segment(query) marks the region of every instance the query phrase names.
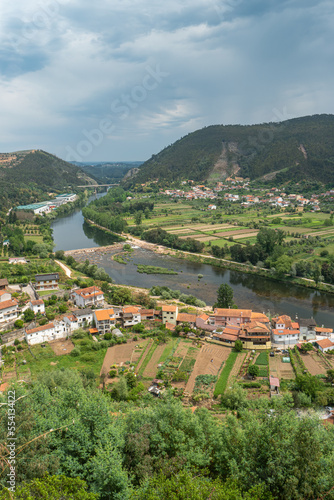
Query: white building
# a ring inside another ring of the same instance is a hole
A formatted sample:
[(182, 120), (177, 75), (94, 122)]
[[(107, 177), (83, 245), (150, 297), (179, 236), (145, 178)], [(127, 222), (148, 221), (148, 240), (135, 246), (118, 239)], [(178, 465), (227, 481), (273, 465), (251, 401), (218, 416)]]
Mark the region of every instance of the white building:
[[(17, 301), (13, 299), (8, 299), (10, 300), (6, 300), (0, 301), (0, 323), (16, 320), (18, 316), (18, 305)], [(10, 294), (9, 295), (11, 298)]]
[(132, 326), (137, 324), (141, 322), (141, 320), (140, 307), (132, 306), (126, 306), (124, 307), (123, 308), (122, 315), (122, 319), (123, 327)]
[(299, 330), (289, 329), (274, 329), (272, 330), (273, 342), (277, 344), (288, 345), (294, 345), (299, 342), (299, 334), (300, 334)]
[(93, 312), (91, 309), (87, 308), (85, 309), (81, 309), (73, 311), (73, 315), (77, 318), (78, 324), (81, 327), (85, 325), (85, 324), (88, 326), (92, 323), (93, 319)]
[(93, 305), (97, 307), (102, 307), (104, 302), (104, 294), (97, 286), (93, 286), (82, 289), (73, 290), (71, 293), (71, 300), (79, 307), (85, 308), (93, 306)]
[(35, 315), (38, 313), (44, 314), (45, 312), (45, 308), (44, 301), (41, 299), (37, 299), (39, 300), (31, 300), (29, 303), (29, 308), (33, 311)]
[(334, 344), (331, 340), (327, 339), (322, 339), (324, 340), (317, 340), (315, 343), (315, 344), (322, 352), (326, 352), (330, 350), (334, 349)]
[(59, 339), (66, 338), (68, 334), (68, 330), (64, 321), (57, 321), (41, 326), (25, 330), (25, 337), (29, 345), (32, 345), (50, 341)]
[(69, 332), (73, 332), (79, 328), (84, 327), (85, 325), (89, 326), (93, 320), (93, 311), (90, 309), (79, 309), (63, 317), (63, 320), (66, 324)]
[(113, 327), (115, 326), (116, 320), (113, 308), (109, 308), (111, 309), (96, 310), (94, 311), (93, 316), (95, 323), (97, 329), (99, 334), (105, 334), (106, 332), (110, 332)]

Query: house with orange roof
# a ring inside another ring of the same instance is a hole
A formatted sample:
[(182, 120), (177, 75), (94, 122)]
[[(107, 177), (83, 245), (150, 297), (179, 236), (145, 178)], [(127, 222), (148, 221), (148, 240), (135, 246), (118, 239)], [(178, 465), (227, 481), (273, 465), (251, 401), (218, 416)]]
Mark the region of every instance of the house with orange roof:
[(329, 339), (322, 339), (324, 340), (319, 340), (315, 342), (315, 344), (319, 349), (320, 351), (325, 352), (329, 351), (334, 349), (334, 343)]
[(239, 338), (242, 342), (244, 348), (249, 349), (271, 349), (271, 333), (269, 327), (265, 324), (261, 322), (256, 321), (252, 321), (242, 326), (240, 331)]
[(177, 325), (184, 323), (188, 323), (190, 327), (194, 327), (196, 323), (196, 314), (180, 313), (178, 313), (176, 321)]
[(177, 321), (178, 311), (178, 307), (173, 305), (163, 305), (162, 308), (162, 320), (163, 324), (167, 324), (165, 323), (168, 322), (174, 325), (176, 325)]
[(104, 298), (104, 294), (97, 286), (92, 286), (82, 289), (73, 290), (70, 296), (75, 305), (79, 307), (85, 308), (94, 306), (98, 308), (99, 307), (103, 306)]
[(274, 328), (277, 329), (291, 329), (292, 327), (292, 321), (290, 316), (286, 315), (282, 315), (276, 318), (272, 318), (272, 323)]
[(123, 327), (126, 327), (135, 325), (141, 322), (141, 314), (140, 312), (141, 308), (137, 306), (124, 306), (122, 310), (121, 316), (122, 324)]
[(31, 300), (29, 303), (29, 308), (33, 311), (35, 315), (38, 313), (44, 314), (45, 312), (45, 308), (44, 301), (41, 299), (37, 299), (39, 300)]
[(41, 343), (59, 339), (67, 337), (68, 333), (67, 327), (64, 321), (55, 321), (38, 327), (34, 324), (25, 329), (25, 336), (26, 340), (29, 345), (33, 345)]
[(287, 329), (282, 328), (278, 329), (274, 329), (272, 330), (273, 342), (277, 344), (288, 345), (293, 345), (297, 343), (298, 344), (300, 331), (296, 329)]
[(0, 323), (2, 323), (15, 320), (18, 316), (18, 304), (16, 300), (14, 299), (10, 299), (8, 300), (0, 301)]
[(0, 302), (4, 302), (12, 299), (11, 293), (10, 293), (5, 290), (0, 290)]
[(250, 310), (239, 309), (225, 308), (216, 308), (213, 314), (209, 316), (211, 320), (215, 326), (222, 326), (233, 325), (238, 326), (242, 325), (251, 321), (251, 317), (252, 311)]
[(116, 320), (113, 308), (108, 308), (110, 309), (94, 310), (93, 315), (93, 319), (95, 322), (95, 324), (99, 334), (105, 334), (106, 332), (110, 332), (113, 327), (115, 326)]

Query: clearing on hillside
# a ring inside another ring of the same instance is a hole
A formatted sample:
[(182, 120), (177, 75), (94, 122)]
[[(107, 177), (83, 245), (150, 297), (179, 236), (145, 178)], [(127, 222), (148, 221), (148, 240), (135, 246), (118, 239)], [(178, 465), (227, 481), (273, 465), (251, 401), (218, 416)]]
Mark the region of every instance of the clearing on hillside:
[(56, 340), (49, 342), (49, 344), (51, 348), (56, 355), (60, 355), (69, 354), (74, 348), (75, 347), (71, 340), (61, 339), (60, 340)]

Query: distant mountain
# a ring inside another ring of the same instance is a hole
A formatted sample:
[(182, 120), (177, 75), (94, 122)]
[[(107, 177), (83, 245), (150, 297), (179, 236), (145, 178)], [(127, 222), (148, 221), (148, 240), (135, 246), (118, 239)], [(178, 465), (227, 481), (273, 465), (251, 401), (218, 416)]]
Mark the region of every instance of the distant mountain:
[(251, 179), (276, 177), (280, 181), (291, 179), (298, 180), (309, 178), (326, 183), (334, 183), (334, 116), (324, 114), (293, 119), (277, 123), (268, 123), (256, 125), (213, 125), (191, 133), (167, 147), (144, 163), (135, 176), (126, 181), (127, 186), (156, 179), (168, 181), (191, 179), (197, 181), (214, 181), (223, 180), (232, 174)]
[(106, 162), (84, 163), (72, 162), (76, 165), (80, 167), (83, 171), (99, 180), (100, 183), (111, 183), (120, 182), (128, 172), (135, 168), (137, 168), (141, 166), (143, 162), (137, 161), (131, 162)]
[(12, 206), (16, 204), (27, 204), (41, 199), (41, 197), (51, 191), (73, 190), (76, 186), (81, 185), (96, 183), (96, 181), (90, 177), (78, 167), (71, 164), (49, 153), (39, 150), (30, 150), (28, 151), (20, 151), (12, 153), (0, 153), (0, 209)]

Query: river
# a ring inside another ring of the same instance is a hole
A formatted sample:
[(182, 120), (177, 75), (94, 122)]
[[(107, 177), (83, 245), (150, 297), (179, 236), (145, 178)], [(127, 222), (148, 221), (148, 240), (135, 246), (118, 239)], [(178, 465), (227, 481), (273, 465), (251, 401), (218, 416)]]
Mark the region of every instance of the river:
[[(127, 265), (120, 264), (110, 259), (114, 251), (93, 254), (89, 256), (90, 261), (105, 269), (115, 283), (148, 288), (154, 285), (164, 285), (182, 292), (194, 295), (211, 306), (216, 299), (218, 286), (222, 283), (228, 283), (233, 289), (235, 303), (241, 308), (247, 308), (268, 314), (287, 314), (293, 318), (305, 318), (314, 317), (319, 326), (334, 327), (334, 295), (316, 291), (282, 282), (273, 281), (259, 276), (223, 269), (209, 265), (194, 263), (168, 256), (163, 256), (141, 248), (135, 248)], [(103, 232), (90, 227), (85, 223), (80, 208), (77, 211), (52, 223), (53, 235), (56, 249), (70, 250), (97, 247), (113, 243), (114, 239)], [(152, 265), (163, 267), (177, 271), (179, 275), (150, 275), (137, 273), (136, 264)], [(198, 279), (198, 274), (202, 274), (204, 278)], [(103, 196), (102, 192), (98, 197)]]

